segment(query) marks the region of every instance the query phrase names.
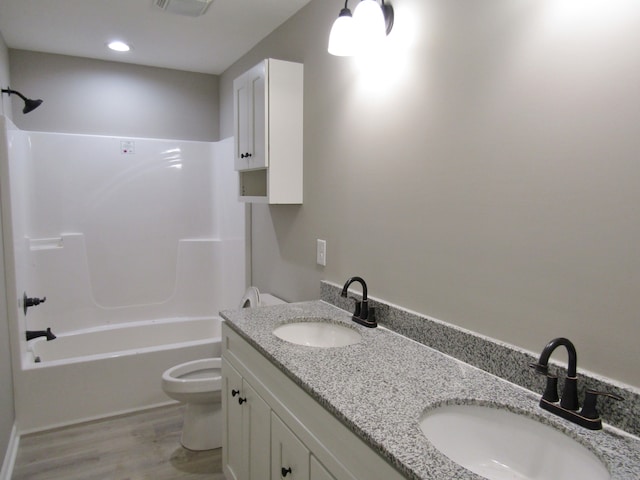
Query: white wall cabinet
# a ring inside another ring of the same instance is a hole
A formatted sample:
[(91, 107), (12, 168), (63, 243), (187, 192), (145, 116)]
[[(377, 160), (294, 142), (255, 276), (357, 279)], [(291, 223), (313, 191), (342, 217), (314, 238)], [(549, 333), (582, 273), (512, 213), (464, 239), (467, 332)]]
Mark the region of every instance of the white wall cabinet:
[(223, 346), (223, 408), (224, 418), (223, 443), (223, 470), (227, 480), (251, 480), (268, 478), (275, 480), (400, 480), (404, 477), (269, 361), (224, 323), (222, 328)]
[(303, 160), (303, 64), (273, 59), (266, 59), (236, 78), (233, 84), (234, 106), (234, 134), (235, 168), (239, 173), (239, 199), (246, 202), (278, 204), (302, 204)]

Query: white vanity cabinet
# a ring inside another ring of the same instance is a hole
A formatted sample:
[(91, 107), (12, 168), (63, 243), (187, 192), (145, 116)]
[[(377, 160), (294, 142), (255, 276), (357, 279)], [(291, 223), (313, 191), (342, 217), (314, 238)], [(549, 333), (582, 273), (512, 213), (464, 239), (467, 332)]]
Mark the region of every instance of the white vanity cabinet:
[(234, 111), (234, 165), (239, 174), (239, 199), (246, 202), (278, 204), (302, 204), (303, 140), (303, 64), (273, 59), (266, 59), (236, 78), (233, 83)]
[[(275, 480), (399, 480), (403, 478), (396, 470), (261, 354), (224, 323), (222, 327), (223, 363), (223, 470), (227, 480), (249, 480), (269, 478)], [(251, 413), (237, 412), (246, 408)]]

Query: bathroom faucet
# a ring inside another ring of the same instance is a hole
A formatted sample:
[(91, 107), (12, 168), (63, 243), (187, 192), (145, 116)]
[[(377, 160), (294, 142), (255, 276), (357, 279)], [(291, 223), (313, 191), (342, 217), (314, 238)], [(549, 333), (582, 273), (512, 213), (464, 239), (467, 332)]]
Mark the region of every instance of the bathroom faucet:
[(366, 282), (361, 277), (355, 276), (348, 279), (344, 285), (341, 294), (342, 297), (346, 298), (348, 289), (353, 282), (357, 282), (361, 284), (363, 292), (362, 297), (362, 301), (356, 301), (355, 305), (355, 309), (352, 320), (361, 325), (371, 328), (377, 327), (377, 323), (375, 320), (375, 307), (368, 307), (367, 288)]
[[(537, 363), (533, 363), (529, 365), (535, 372), (546, 376), (547, 381), (545, 390), (540, 401), (540, 407), (565, 419), (592, 430), (602, 429), (601, 419), (596, 409), (597, 396), (602, 395), (620, 401), (624, 399), (615, 394), (587, 389), (583, 408), (578, 413), (579, 405), (577, 387), (577, 355), (575, 347), (571, 341), (566, 338), (560, 337), (550, 341), (543, 350)], [(548, 362), (551, 355), (558, 346), (564, 346), (568, 353), (568, 368), (560, 403), (557, 390), (558, 376), (549, 373)]]
[(26, 331), (26, 339), (27, 341), (40, 337), (46, 337), (47, 341), (53, 340), (57, 337), (52, 333), (51, 328), (47, 328), (46, 330), (34, 331)]

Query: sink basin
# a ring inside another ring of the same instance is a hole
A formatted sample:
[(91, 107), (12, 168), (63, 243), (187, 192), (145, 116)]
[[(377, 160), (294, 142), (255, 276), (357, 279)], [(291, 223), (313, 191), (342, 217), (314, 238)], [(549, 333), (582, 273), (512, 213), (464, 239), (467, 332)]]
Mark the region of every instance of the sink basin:
[(534, 479), (539, 480), (610, 480), (609, 472), (593, 453), (566, 435), (551, 427), (524, 416), (502, 409), (471, 405), (450, 405), (427, 411), (420, 420), (420, 428), (429, 441), (442, 453), (458, 464), (485, 478), (499, 480), (507, 479), (514, 480)]
[(361, 336), (356, 330), (343, 325), (333, 323), (327, 320), (319, 320), (317, 321), (302, 321), (280, 325), (273, 330), (274, 335), (288, 342), (300, 345), (328, 348), (331, 347), (341, 347), (360, 342)]

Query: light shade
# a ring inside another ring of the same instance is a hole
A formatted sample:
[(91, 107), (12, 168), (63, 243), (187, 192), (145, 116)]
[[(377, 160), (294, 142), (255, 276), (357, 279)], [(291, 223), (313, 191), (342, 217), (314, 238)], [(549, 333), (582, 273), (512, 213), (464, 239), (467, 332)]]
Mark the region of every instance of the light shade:
[(353, 56), (356, 52), (356, 27), (351, 12), (347, 7), (341, 10), (339, 16), (333, 24), (330, 34), (328, 48), (328, 52), (333, 55), (340, 56)]
[(357, 41), (360, 44), (358, 49), (362, 51), (376, 49), (386, 37), (386, 29), (384, 13), (381, 7), (376, 0), (362, 0), (357, 6), (354, 12), (353, 18), (356, 28)]
[(130, 50), (131, 49), (130, 45), (127, 44), (121, 41), (112, 41), (107, 44), (108, 48), (115, 51), (122, 52), (126, 52)]

